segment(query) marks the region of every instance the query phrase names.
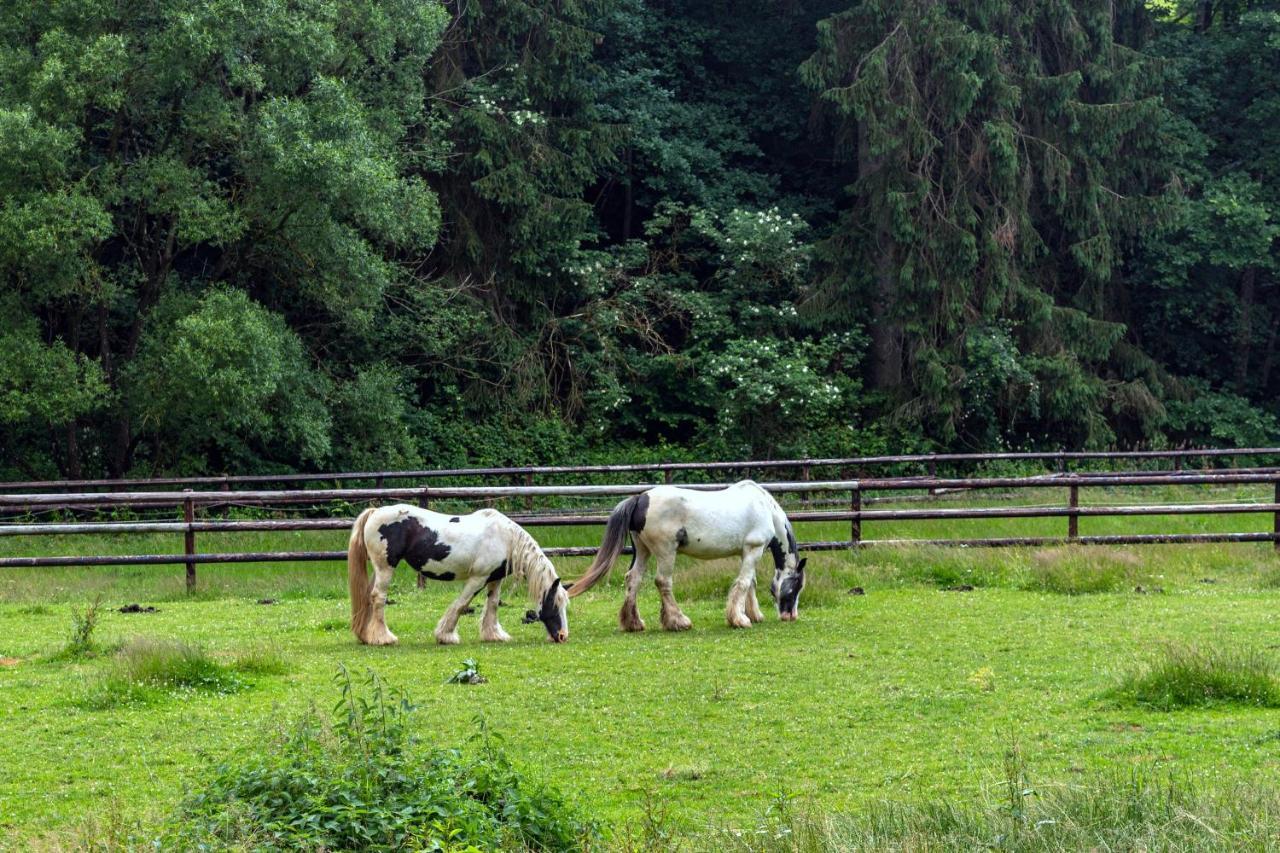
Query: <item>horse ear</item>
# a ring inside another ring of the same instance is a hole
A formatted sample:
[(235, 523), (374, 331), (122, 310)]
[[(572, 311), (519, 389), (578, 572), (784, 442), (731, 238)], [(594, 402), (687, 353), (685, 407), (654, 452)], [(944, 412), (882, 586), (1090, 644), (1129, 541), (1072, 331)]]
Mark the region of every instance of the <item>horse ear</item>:
[(807, 558), (802, 558), (799, 562), (797, 566), (797, 571), (803, 571), (807, 563)]
[(560, 577), (556, 577), (553, 582), (550, 588), (553, 592), (561, 583)]

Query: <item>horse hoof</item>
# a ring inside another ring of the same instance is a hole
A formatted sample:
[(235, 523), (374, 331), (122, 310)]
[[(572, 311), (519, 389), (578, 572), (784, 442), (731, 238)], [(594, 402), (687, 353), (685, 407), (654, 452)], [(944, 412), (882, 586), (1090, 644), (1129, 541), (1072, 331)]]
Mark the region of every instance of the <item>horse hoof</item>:
[(737, 617), (728, 620), (729, 626), (733, 628), (749, 628), (753, 624), (750, 619), (743, 617)]
[(499, 633), (481, 637), (482, 642), (491, 642), (503, 643), (511, 641), (511, 635), (504, 633)]
[(457, 633), (452, 633), (454, 634), (440, 635), (436, 637), (438, 644), (445, 645), (457, 645), (460, 643), (460, 639)]
[(623, 622), (619, 625), (624, 632), (643, 632), (645, 629), (645, 624), (642, 619), (631, 622)]
[(679, 617), (663, 621), (663, 626), (666, 630), (676, 632), (689, 630), (692, 626), (691, 620), (687, 617), (682, 615)]

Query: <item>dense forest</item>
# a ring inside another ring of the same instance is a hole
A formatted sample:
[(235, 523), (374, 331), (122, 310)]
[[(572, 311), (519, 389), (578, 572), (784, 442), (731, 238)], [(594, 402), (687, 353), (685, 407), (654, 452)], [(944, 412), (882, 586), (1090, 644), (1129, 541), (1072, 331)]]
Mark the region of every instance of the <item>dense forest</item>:
[(684, 0), (456, 0), (200, 0), (2, 0), (0, 57), (0, 476), (73, 477), (699, 457), (732, 458), (895, 451), (1246, 445), (1276, 442), (1280, 364), (1280, 2), (1240, 0), (1026, 0)]

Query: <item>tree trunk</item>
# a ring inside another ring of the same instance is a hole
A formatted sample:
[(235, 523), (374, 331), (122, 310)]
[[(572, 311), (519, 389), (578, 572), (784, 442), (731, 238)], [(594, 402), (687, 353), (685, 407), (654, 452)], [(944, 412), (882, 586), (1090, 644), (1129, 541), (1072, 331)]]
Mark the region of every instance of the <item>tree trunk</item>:
[(1209, 0), (1198, 0), (1196, 10), (1196, 31), (1202, 33), (1207, 32), (1212, 25), (1214, 12), (1214, 4)]
[(1241, 275), (1239, 297), (1240, 304), (1235, 344), (1234, 384), (1236, 392), (1242, 396), (1246, 394), (1248, 382), (1248, 372), (1253, 340), (1252, 323), (1256, 290), (1257, 268), (1250, 265)]
[(626, 150), (625, 162), (626, 174), (624, 189), (624, 204), (622, 228), (622, 237), (624, 241), (631, 239), (633, 210), (633, 201), (632, 150), (629, 145)]
[[(897, 302), (895, 258), (889, 224), (882, 220), (875, 222), (875, 266), (869, 330), (872, 350), (872, 387), (878, 390), (894, 390), (901, 386), (903, 354), (902, 330), (894, 315)], [(871, 155), (864, 124), (860, 122), (858, 129), (858, 171), (860, 180), (878, 171), (882, 165), (881, 159)]]
[(1264, 396), (1268, 391), (1270, 383), (1270, 375), (1274, 361), (1277, 332), (1280, 327), (1280, 316), (1271, 320), (1264, 357), (1260, 366), (1257, 387)]

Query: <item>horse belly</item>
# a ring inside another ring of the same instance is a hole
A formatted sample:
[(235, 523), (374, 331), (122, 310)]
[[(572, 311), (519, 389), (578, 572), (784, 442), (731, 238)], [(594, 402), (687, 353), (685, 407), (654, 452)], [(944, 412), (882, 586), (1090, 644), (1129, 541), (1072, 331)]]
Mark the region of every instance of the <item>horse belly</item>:
[(735, 526), (716, 526), (700, 524), (690, 524), (678, 531), (676, 535), (678, 553), (698, 559), (714, 559), (738, 555), (742, 552), (745, 538), (743, 532)]

